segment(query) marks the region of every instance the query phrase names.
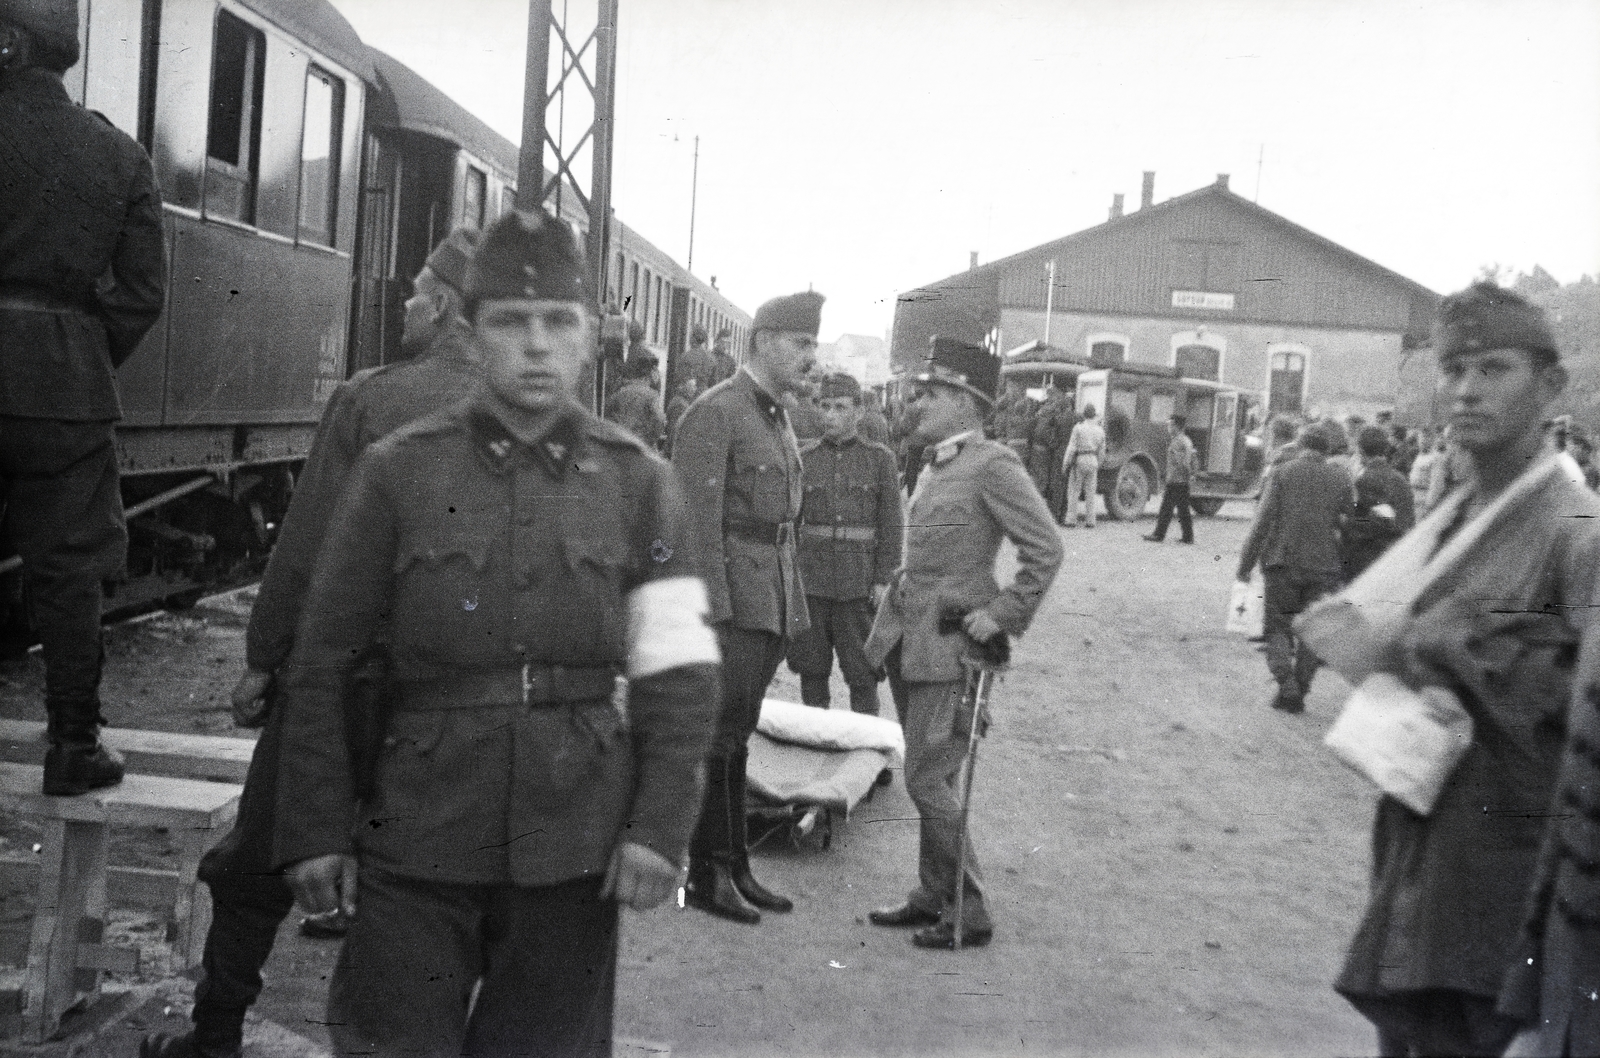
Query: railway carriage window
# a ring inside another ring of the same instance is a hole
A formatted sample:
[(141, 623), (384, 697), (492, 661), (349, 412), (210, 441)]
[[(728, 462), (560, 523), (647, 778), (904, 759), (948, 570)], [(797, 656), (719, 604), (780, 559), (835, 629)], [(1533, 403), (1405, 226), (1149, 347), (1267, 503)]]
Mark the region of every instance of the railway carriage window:
[(642, 287), (640, 313), (638, 318), (641, 325), (646, 331), (647, 336), (653, 338), (649, 333), (649, 324), (652, 305), (652, 272), (647, 268), (642, 271)]
[(487, 173), (469, 164), (466, 168), (461, 220), (464, 225), (483, 228), (485, 216), (485, 203), (487, 195)]
[(628, 301), (626, 306), (626, 310), (631, 320), (637, 320), (639, 316), (639, 303), (640, 271), (639, 264), (635, 261), (629, 265)]
[(344, 102), (344, 85), (342, 80), (313, 66), (307, 72), (300, 174), (299, 230), (301, 241), (333, 246), (335, 236)]
[(506, 185), (501, 188), (499, 211), (499, 216), (504, 216), (512, 211), (515, 205), (515, 187)]
[(255, 188), (260, 138), (260, 102), (263, 83), (265, 42), (263, 33), (224, 10), (217, 13), (212, 69), (208, 134), (205, 212), (248, 223), (254, 222)]

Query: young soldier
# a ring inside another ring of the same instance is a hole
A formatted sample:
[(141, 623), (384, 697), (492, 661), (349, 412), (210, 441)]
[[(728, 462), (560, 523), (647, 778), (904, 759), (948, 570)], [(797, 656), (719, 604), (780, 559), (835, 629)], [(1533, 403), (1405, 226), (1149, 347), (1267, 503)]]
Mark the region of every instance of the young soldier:
[[(141, 1045), (141, 1058), (225, 1058), (239, 1054), (245, 1015), (264, 987), (261, 972), (272, 951), (278, 929), (294, 903), (289, 884), (275, 867), (273, 848), (284, 712), (274, 707), (276, 678), (288, 662), (320, 545), (358, 459), (371, 444), (404, 425), (471, 395), (481, 377), (472, 359), (461, 289), (478, 232), (459, 227), (430, 255), (405, 306), (402, 348), (409, 359), (358, 373), (336, 389), (327, 406), (257, 594), (246, 635), (246, 668), (232, 694), (235, 721), (243, 727), (264, 727), (251, 760), (234, 828), (202, 859), (198, 873), (211, 892), (213, 906), (192, 1013), (193, 1031), (177, 1036), (154, 1034)], [(343, 935), (344, 918), (336, 912), (302, 921), (302, 932), (315, 936)]]
[[(575, 397), (596, 353), (594, 310), (575, 233), (549, 215), (512, 212), (487, 230), (467, 274), (467, 310), (485, 380), (478, 395), (389, 435), (364, 454), (320, 554), (286, 680), (277, 848), (299, 900), (314, 914), (341, 906), (353, 921), (330, 987), (329, 1022), (338, 1052), (435, 1055), (528, 1053), (606, 1055), (610, 1048), (619, 902), (648, 909), (673, 892), (698, 797), (699, 770), (709, 741), (717, 655), (682, 518), (684, 501), (669, 467), (627, 432), (595, 418)], [(365, 730), (344, 699), (357, 659), (385, 646), (392, 670), (384, 727), (352, 751), (346, 730)], [(625, 709), (613, 700), (619, 675), (630, 680)], [(355, 766), (371, 753), (370, 776)]]
[(50, 746), (43, 768), (44, 793), (69, 796), (120, 782), (124, 772), (121, 756), (99, 744), (102, 582), (123, 570), (127, 545), (113, 426), (122, 413), (113, 376), (163, 310), (165, 284), (161, 204), (150, 160), (139, 145), (102, 118), (70, 102), (61, 75), (79, 60), (77, 0), (0, 0), (0, 503), (26, 576), (31, 620), (41, 642)]
[(806, 631), (809, 621), (796, 560), (795, 527), (802, 500), (802, 470), (796, 440), (781, 402), (787, 394), (802, 394), (815, 357), (823, 296), (810, 292), (769, 300), (755, 314), (748, 358), (741, 369), (694, 401), (680, 422), (673, 455), (689, 505), (692, 536), (710, 595), (710, 611), (723, 655), (721, 702), (702, 812), (692, 843), (687, 899), (694, 906), (730, 920), (752, 924), (760, 920), (758, 909), (791, 911), (793, 902), (759, 884), (750, 871), (745, 820), (746, 744), (758, 721), (763, 695), (784, 655), (784, 643)]
[[(998, 382), (998, 360), (981, 347), (935, 338), (930, 364), (915, 378), (918, 421), (914, 438), (929, 446), (930, 459), (911, 503), (904, 563), (880, 607), (865, 652), (871, 662), (885, 667), (906, 738), (905, 784), (920, 814), (919, 882), (903, 904), (870, 912), (870, 921), (879, 926), (923, 926), (912, 939), (920, 947), (951, 948), (954, 944), (953, 900), (957, 883), (963, 885), (963, 938), (966, 945), (988, 944), (994, 930), (984, 901), (981, 874), (968, 837), (965, 876), (959, 879), (961, 804), (956, 782), (968, 749), (968, 719), (960, 717), (964, 683), (960, 659), (966, 647), (963, 635), (941, 626), (958, 613), (966, 636), (981, 643), (1024, 632), (1055, 576), (1064, 554), (1055, 522), (1018, 456), (1004, 444), (983, 439), (982, 426)], [(1015, 544), (1019, 570), (1004, 590), (995, 581), (995, 562), (1003, 539)]]
[[(1063, 469), (1067, 471), (1067, 503), (1062, 520), (1069, 529), (1083, 523), (1088, 528), (1095, 528), (1099, 467), (1105, 456), (1107, 442), (1105, 430), (1096, 418), (1097, 410), (1093, 404), (1087, 404), (1083, 412), (1083, 419), (1073, 427), (1063, 455)], [(1081, 495), (1084, 513), (1078, 514)]]
[(1197, 461), (1197, 451), (1185, 432), (1186, 417), (1178, 413), (1169, 418), (1168, 428), (1170, 440), (1166, 458), (1163, 492), (1154, 531), (1143, 539), (1152, 542), (1162, 542), (1175, 511), (1181, 527), (1181, 543), (1193, 545), (1194, 541), (1190, 488)]
[(830, 704), (829, 680), (835, 651), (849, 690), (852, 710), (877, 715), (877, 670), (861, 652), (884, 589), (901, 560), (903, 516), (894, 456), (887, 447), (860, 439), (857, 432), (862, 415), (862, 395), (858, 381), (843, 373), (826, 376), (821, 383), (819, 402), (825, 434), (801, 446), (805, 486), (798, 554), (812, 627), (789, 644), (788, 664), (801, 678), (803, 703), (825, 708)]

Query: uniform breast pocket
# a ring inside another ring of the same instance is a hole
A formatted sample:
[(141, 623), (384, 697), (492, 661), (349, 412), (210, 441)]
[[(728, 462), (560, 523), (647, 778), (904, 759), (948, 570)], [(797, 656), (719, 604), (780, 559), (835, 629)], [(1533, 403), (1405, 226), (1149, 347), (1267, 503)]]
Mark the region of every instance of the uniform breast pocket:
[(734, 492), (744, 497), (749, 507), (749, 517), (763, 521), (784, 521), (790, 517), (789, 485), (785, 465), (779, 461), (736, 464), (733, 470), (731, 483)]
[[(490, 558), (493, 540), (481, 534), (452, 534), (403, 539), (397, 553), (394, 567), (398, 600), (410, 609), (422, 608), (440, 617), (446, 614), (471, 614), (479, 609), (482, 586), (493, 576)], [(422, 613), (412, 613), (414, 617), (422, 618)]]

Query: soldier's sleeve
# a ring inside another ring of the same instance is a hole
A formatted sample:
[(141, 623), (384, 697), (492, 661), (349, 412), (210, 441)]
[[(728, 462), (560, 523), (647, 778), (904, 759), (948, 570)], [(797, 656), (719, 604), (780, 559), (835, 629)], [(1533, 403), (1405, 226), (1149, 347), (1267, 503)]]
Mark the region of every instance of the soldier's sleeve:
[(1241, 580), (1248, 579), (1261, 557), (1269, 528), (1276, 517), (1279, 503), (1278, 474), (1272, 474), (1267, 476), (1256, 514), (1241, 551), (1237, 578)]
[(359, 409), (354, 386), (348, 382), (339, 385), (326, 407), (261, 582), (246, 633), (246, 662), (251, 668), (270, 673), (288, 661), (318, 551), (361, 451)]
[(633, 546), (637, 581), (628, 593), (628, 649), (626, 670), (637, 777), (626, 840), (648, 846), (676, 864), (683, 861), (700, 808), (704, 758), (710, 747), (717, 711), (720, 656), (715, 635), (709, 625), (706, 590), (687, 547), (689, 527), (681, 491), (670, 468), (656, 462), (654, 488), (647, 493)]
[(983, 502), (1006, 536), (1016, 547), (1019, 566), (1015, 577), (985, 608), (1003, 630), (1014, 637), (1024, 633), (1055, 577), (1063, 558), (1061, 538), (1048, 507), (1019, 458), (1009, 452), (996, 455), (980, 476)]
[(874, 584), (888, 584), (901, 564), (903, 552), (905, 516), (894, 456), (886, 447), (877, 450), (877, 483), (878, 505), (877, 544), (874, 565)]
[(101, 317), (106, 327), (112, 364), (119, 367), (134, 351), (142, 337), (156, 321), (164, 306), (166, 283), (166, 259), (160, 195), (149, 158), (142, 150), (137, 149), (137, 161), (129, 192), (129, 200), (107, 275), (96, 285)]
[(718, 404), (697, 400), (685, 413), (679, 424), (673, 458), (687, 507), (687, 539), (708, 593), (710, 618), (714, 624), (732, 618), (732, 610), (728, 586), (722, 530), (724, 497), (731, 433), (727, 409)]
[(351, 827), (356, 802), (344, 707), (346, 683), (355, 664), (376, 638), (391, 608), (393, 562), (398, 548), (397, 506), (378, 460), (370, 454), (360, 461), (347, 494), (332, 520), (314, 570), (278, 707), (284, 710), (278, 789), (275, 864), (283, 866), (316, 856), (352, 852)]

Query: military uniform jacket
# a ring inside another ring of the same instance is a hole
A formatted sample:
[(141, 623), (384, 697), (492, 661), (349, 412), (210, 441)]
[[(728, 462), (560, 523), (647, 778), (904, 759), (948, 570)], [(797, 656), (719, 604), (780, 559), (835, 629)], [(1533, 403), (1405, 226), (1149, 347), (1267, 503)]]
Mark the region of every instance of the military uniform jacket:
[(1042, 448), (1052, 453), (1059, 452), (1066, 444), (1076, 423), (1072, 397), (1066, 393), (1058, 390), (1040, 404), (1032, 427), (1031, 442), (1034, 448)]
[(904, 519), (894, 456), (887, 447), (854, 436), (840, 445), (824, 439), (807, 442), (801, 449), (805, 486), (799, 541), (800, 573), (807, 595), (837, 600), (867, 599), (874, 585), (887, 584), (901, 561)]
[(1241, 551), (1240, 572), (1246, 574), (1259, 562), (1262, 568), (1285, 566), (1308, 572), (1337, 573), (1342, 569), (1340, 529), (1354, 502), (1353, 483), (1342, 467), (1335, 465), (1320, 453), (1307, 449), (1301, 457), (1281, 465), (1268, 476), (1254, 521)]
[[(687, 499), (695, 550), (703, 563), (712, 623), (731, 620), (735, 626), (793, 637), (810, 626), (799, 570), (793, 528), (802, 503), (802, 467), (795, 437), (779, 401), (764, 391), (749, 373), (741, 370), (697, 399), (684, 414), (675, 437), (673, 458)], [(765, 540), (756, 538), (769, 530), (773, 535)]]
[[(546, 885), (602, 872), (621, 837), (681, 860), (699, 807), (699, 765), (709, 745), (716, 698), (715, 641), (703, 618), (704, 591), (693, 576), (680, 492), (669, 467), (622, 431), (574, 407), (534, 446), (513, 439), (488, 397), (476, 397), (396, 431), (363, 454), (322, 549), (287, 673), (276, 849), (279, 864), (352, 849), (398, 873), (453, 884)], [(389, 642), (398, 691), (376, 772), (375, 791), (357, 816), (341, 708), (342, 690), (358, 655), (381, 634)], [(634, 633), (652, 618), (639, 602), (689, 585), (700, 605), (664, 636), (642, 642)], [(581, 677), (594, 690), (559, 701), (524, 705), (517, 691), (537, 671), (552, 689)], [(630, 676), (627, 721), (611, 701), (610, 671)], [(699, 637), (688, 651), (672, 645), (686, 634)]]
[(470, 337), (460, 328), (443, 330), (425, 357), (361, 371), (339, 386), (328, 403), (259, 588), (246, 635), (246, 661), (253, 668), (271, 673), (288, 660), (312, 573), (327, 526), (344, 494), (357, 461), (369, 445), (404, 425), (452, 405), (476, 391), (480, 375), (467, 356)]
[(59, 78), (37, 69), (0, 75), (0, 414), (79, 421), (110, 421), (122, 415), (112, 370), (129, 356), (163, 309), (165, 289), (165, 261), (160, 198), (150, 161), (138, 144), (104, 119), (71, 103)]
[(666, 426), (666, 421), (657, 391), (643, 381), (633, 380), (619, 387), (606, 403), (606, 418), (628, 430), (652, 449), (656, 448)]
[[(901, 667), (904, 678), (915, 683), (960, 680), (961, 633), (941, 634), (937, 626), (944, 611), (984, 609), (1009, 636), (1024, 633), (1061, 565), (1063, 549), (1054, 519), (1018, 456), (1004, 445), (969, 435), (929, 449), (934, 455), (922, 473), (908, 512), (904, 563), (878, 614), (864, 650), (869, 660), (879, 666), (897, 643), (902, 646)], [(1013, 581), (1002, 589), (995, 579), (995, 562), (1003, 538), (1016, 545), (1019, 567)]]

